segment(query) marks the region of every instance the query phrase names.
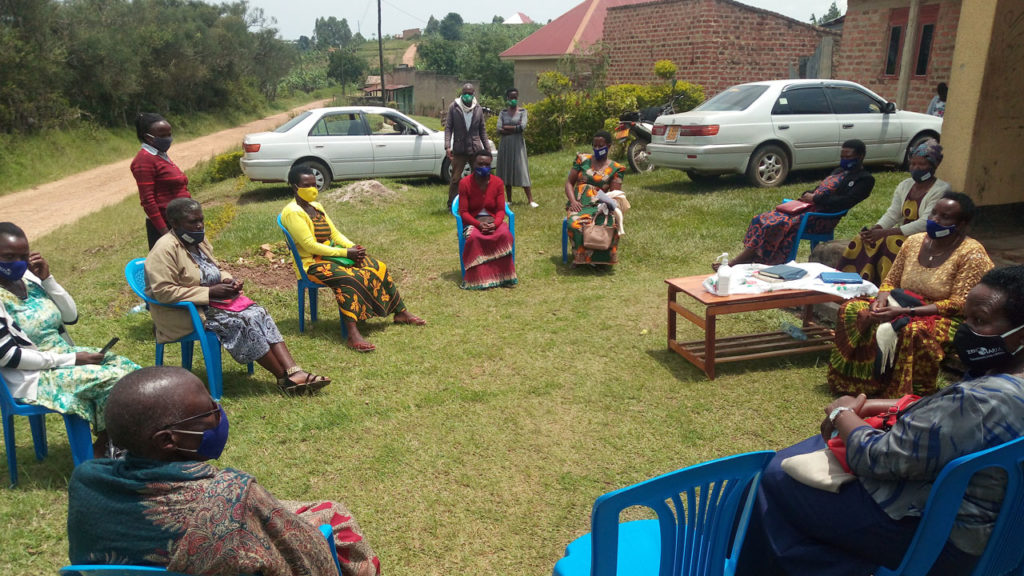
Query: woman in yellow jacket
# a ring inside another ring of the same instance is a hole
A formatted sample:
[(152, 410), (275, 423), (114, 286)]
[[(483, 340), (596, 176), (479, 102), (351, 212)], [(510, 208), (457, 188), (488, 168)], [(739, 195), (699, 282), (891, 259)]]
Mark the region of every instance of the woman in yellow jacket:
[(282, 223), (294, 240), (308, 277), (313, 281), (327, 286), (333, 290), (348, 333), (347, 346), (359, 352), (375, 351), (375, 346), (364, 339), (358, 330), (356, 322), (378, 316), (383, 317), (394, 313), (394, 324), (424, 325), (425, 321), (408, 311), (384, 263), (369, 257), (363, 247), (355, 244), (338, 231), (320, 203), (315, 201), (318, 193), (313, 172), (308, 167), (300, 166), (289, 171), (288, 180), (296, 196), (281, 212)]

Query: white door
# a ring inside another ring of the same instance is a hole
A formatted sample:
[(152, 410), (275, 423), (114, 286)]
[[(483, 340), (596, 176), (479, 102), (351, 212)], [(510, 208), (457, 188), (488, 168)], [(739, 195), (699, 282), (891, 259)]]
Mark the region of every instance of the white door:
[(433, 173), (438, 154), (433, 140), (419, 134), (419, 128), (403, 117), (396, 114), (368, 113), (364, 115), (371, 132), (370, 138), (373, 146), (374, 166), (374, 174), (379, 175), (429, 175)]
[(902, 132), (899, 122), (894, 116), (882, 113), (885, 103), (856, 88), (848, 86), (829, 86), (826, 90), (836, 115), (839, 126), (839, 138), (840, 142), (850, 139), (858, 139), (864, 142), (866, 149), (865, 163), (892, 162), (902, 162), (903, 157), (902, 144)]
[(335, 179), (359, 178), (372, 176), (373, 158), (373, 148), (370, 136), (361, 115), (357, 113), (335, 113), (325, 115), (314, 126), (310, 132), (308, 142), (311, 153), (328, 161), (331, 170)]
[(819, 86), (809, 86), (784, 90), (777, 99), (772, 109), (772, 124), (776, 136), (790, 143), (793, 152), (792, 169), (827, 166), (838, 166), (839, 158), (839, 128), (823, 88)]

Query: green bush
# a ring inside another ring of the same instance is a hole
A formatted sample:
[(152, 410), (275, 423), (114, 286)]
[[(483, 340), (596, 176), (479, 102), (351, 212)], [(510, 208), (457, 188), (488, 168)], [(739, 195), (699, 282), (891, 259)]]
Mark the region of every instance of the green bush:
[(240, 149), (232, 152), (227, 153), (216, 156), (212, 162), (209, 169), (210, 175), (210, 182), (217, 182), (237, 177), (242, 174), (240, 163), (243, 153)]
[[(702, 86), (679, 81), (674, 88), (670, 84), (647, 85), (622, 84), (591, 92), (567, 92), (550, 89), (551, 95), (541, 101), (527, 105), (529, 120), (525, 136), (529, 154), (545, 153), (561, 149), (566, 146), (588, 143), (596, 131), (615, 126), (620, 115), (626, 112), (666, 104), (672, 96), (681, 96), (676, 103), (676, 112), (690, 110), (705, 99)], [(553, 76), (547, 79), (558, 88), (562, 88)]]

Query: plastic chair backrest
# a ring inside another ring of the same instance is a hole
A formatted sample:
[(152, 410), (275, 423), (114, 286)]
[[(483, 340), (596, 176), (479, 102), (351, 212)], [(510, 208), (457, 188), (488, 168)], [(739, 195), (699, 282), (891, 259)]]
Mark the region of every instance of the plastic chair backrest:
[(978, 471), (988, 468), (999, 468), (1007, 473), (1006, 490), (999, 514), (985, 551), (970, 576), (996, 576), (1012, 572), (1019, 575), (1024, 553), (1019, 536), (1024, 526), (1024, 437), (994, 447), (955, 459), (944, 467), (934, 482), (917, 531), (899, 567), (894, 570), (882, 567), (875, 572), (876, 576), (907, 576), (927, 574), (946, 543), (969, 482)]
[[(817, 212), (806, 212), (801, 215), (801, 219), (793, 245), (786, 262), (795, 261), (799, 250), (799, 245), (802, 240), (807, 240), (810, 242), (812, 251), (819, 242), (830, 241), (834, 239), (834, 229), (842, 218), (848, 213), (849, 209), (831, 213)], [(811, 216), (823, 219), (834, 219), (835, 223), (830, 231), (821, 233), (811, 234), (804, 232)], [(783, 202), (787, 202), (791, 199), (783, 199)]]
[[(457, 195), (452, 202), (451, 213), (455, 218), (460, 260), (460, 266), (463, 278), (465, 274), (465, 268), (462, 259), (465, 243), (465, 238), (463, 232), (464, 228), (462, 219), (459, 210), (459, 198)], [(508, 223), (510, 233), (513, 238), (512, 255), (514, 265), (515, 259), (516, 248), (515, 241), (515, 215), (506, 201), (505, 206), (506, 219)]]
[(277, 217), (277, 224), (285, 236), (286, 242), (291, 252), (293, 259), (293, 264), (300, 279), (305, 282), (311, 282), (302, 266), (302, 259), (297, 249), (297, 247), (291, 235), (287, 229), (283, 224), (280, 213)]
[[(761, 472), (775, 452), (763, 451), (732, 456), (695, 465), (602, 495), (595, 501), (592, 516), (591, 576), (615, 576), (618, 557), (619, 517), (622, 510), (634, 506), (650, 507), (656, 514), (660, 530), (660, 576), (724, 574), (727, 566), (735, 563), (742, 545)], [(735, 526), (737, 535), (731, 548), (729, 544)], [(736, 519), (742, 504), (742, 515), (737, 524)]]
[(146, 302), (152, 305), (163, 305), (146, 294), (145, 288), (146, 284), (145, 277), (145, 258), (137, 258), (128, 262), (125, 269), (125, 276), (128, 283), (135, 294)]
[[(176, 572), (170, 572), (163, 568), (148, 566), (118, 565), (69, 565), (60, 569), (60, 576), (134, 576), (160, 574), (167, 576), (190, 576)], [(319, 525), (319, 530), (328, 543), (339, 576), (342, 574), (340, 564), (334, 543), (332, 527), (328, 524)]]

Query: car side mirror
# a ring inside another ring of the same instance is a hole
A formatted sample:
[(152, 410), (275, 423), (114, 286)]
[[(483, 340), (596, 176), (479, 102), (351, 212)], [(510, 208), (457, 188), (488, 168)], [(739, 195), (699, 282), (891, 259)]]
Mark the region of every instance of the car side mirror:
[(891, 114), (896, 112), (896, 107), (894, 103), (890, 102), (886, 102), (882, 110), (883, 114)]

